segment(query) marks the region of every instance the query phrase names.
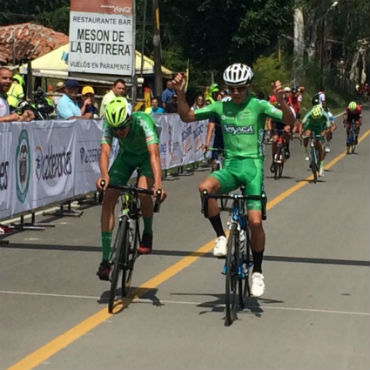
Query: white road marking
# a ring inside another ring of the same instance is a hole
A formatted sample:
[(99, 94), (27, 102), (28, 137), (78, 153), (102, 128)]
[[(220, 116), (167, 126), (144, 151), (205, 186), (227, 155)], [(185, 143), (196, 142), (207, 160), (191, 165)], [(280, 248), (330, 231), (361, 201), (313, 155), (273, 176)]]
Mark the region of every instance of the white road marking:
[[(370, 316), (370, 312), (342, 311), (337, 310), (317, 309), (311, 308), (289, 307), (276, 306), (264, 305), (250, 305), (245, 308), (247, 309), (272, 310), (292, 311), (305, 312), (313, 312), (329, 314), (355, 315), (356, 316)], [(100, 300), (102, 297), (94, 296), (76, 295), (60, 294), (48, 293), (32, 292), (12, 291), (8, 291), (0, 290), (0, 294), (17, 295), (22, 295), (46, 297), (53, 297), (75, 299)], [(159, 304), (195, 305), (195, 306), (202, 305), (204, 302), (186, 301), (164, 300), (158, 299)], [(140, 303), (153, 304), (153, 300), (141, 298), (137, 298), (132, 301), (134, 303)], [(212, 307), (223, 307), (223, 304), (216, 304)]]

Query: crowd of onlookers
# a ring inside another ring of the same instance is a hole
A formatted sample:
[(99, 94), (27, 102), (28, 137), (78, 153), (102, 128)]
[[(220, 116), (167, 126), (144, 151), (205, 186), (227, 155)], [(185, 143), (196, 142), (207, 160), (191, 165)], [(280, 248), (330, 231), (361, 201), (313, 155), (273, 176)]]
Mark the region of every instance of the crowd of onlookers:
[[(118, 79), (113, 82), (111, 89), (97, 100), (94, 88), (90, 85), (85, 85), (81, 84), (75, 79), (68, 79), (66, 80), (57, 82), (54, 87), (49, 85), (48, 93), (45, 93), (41, 90), (45, 104), (49, 108), (48, 113), (43, 119), (94, 119), (103, 118), (107, 104), (115, 98), (121, 96), (126, 97), (129, 102), (130, 100), (127, 93), (126, 84), (123, 79)], [(0, 67), (0, 122), (23, 121), (29, 121), (33, 119), (40, 119), (35, 113), (36, 105), (26, 101), (25, 96), (25, 82), (23, 77), (17, 73), (14, 74), (8, 67)], [(168, 113), (177, 113), (177, 96), (172, 85), (172, 81), (168, 80), (165, 88), (160, 96), (151, 96), (150, 101), (150, 105), (143, 109), (150, 115)], [(224, 89), (220, 89), (217, 84), (211, 84), (203, 93), (196, 96), (192, 105), (192, 109), (198, 109), (217, 100), (221, 100), (230, 99), (229, 92)], [(128, 107), (132, 110), (130, 103)]]

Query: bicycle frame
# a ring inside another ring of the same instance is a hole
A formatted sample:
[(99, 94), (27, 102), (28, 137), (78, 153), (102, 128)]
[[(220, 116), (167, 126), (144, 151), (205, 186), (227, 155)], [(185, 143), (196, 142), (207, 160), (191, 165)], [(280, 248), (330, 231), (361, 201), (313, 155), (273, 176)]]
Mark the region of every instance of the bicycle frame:
[[(112, 248), (110, 257), (113, 267), (111, 277), (111, 284), (108, 303), (108, 311), (112, 314), (116, 295), (116, 287), (120, 278), (122, 282), (121, 289), (121, 296), (123, 297), (127, 295), (130, 285), (135, 262), (138, 255), (137, 248), (140, 241), (140, 228), (141, 208), (139, 194), (153, 195), (153, 191), (147, 189), (139, 188), (135, 186), (121, 186), (109, 185), (109, 188), (119, 189), (122, 193), (121, 200), (121, 210), (119, 216), (119, 223), (114, 244)], [(159, 211), (159, 204), (161, 193), (159, 190), (156, 195), (156, 200), (154, 209), (155, 213)]]

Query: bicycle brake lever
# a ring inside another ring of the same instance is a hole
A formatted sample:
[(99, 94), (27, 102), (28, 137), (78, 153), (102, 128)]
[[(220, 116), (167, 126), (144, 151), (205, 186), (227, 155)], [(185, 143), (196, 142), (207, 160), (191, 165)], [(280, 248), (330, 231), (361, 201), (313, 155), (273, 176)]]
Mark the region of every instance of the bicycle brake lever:
[(160, 202), (162, 191), (161, 189), (158, 189), (156, 193), (156, 198), (153, 210), (153, 212), (157, 213), (158, 211), (159, 213), (160, 206)]

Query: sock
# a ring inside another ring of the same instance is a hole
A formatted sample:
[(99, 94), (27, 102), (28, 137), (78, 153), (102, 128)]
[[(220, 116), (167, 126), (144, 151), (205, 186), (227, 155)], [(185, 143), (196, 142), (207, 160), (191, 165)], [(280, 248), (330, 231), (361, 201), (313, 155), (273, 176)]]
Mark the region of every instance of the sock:
[(112, 232), (101, 232), (102, 251), (103, 253), (103, 260), (109, 260), (110, 255), (111, 243), (112, 236)]
[(253, 272), (257, 272), (262, 273), (262, 268), (263, 252), (265, 251), (258, 252), (252, 251), (253, 257), (254, 266), (253, 267)]
[(152, 228), (153, 217), (148, 217), (150, 218), (143, 217), (144, 227), (143, 234), (149, 234), (151, 235), (153, 233)]
[(209, 219), (216, 233), (217, 237), (221, 236), (225, 236), (224, 230), (223, 229), (221, 220), (220, 215), (219, 213), (218, 215), (211, 217), (209, 217)]

